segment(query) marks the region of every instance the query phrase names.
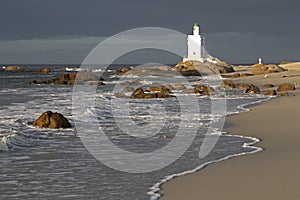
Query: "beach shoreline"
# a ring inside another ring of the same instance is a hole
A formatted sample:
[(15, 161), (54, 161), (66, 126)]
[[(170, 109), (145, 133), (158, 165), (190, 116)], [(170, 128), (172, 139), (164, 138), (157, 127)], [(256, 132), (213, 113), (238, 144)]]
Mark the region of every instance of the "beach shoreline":
[[(191, 200), (198, 199), (212, 200), (219, 199), (245, 199), (300, 199), (300, 193), (298, 183), (300, 179), (300, 161), (297, 156), (300, 150), (297, 143), (300, 139), (300, 135), (297, 135), (297, 130), (300, 126), (297, 122), (297, 119), (300, 115), (300, 106), (299, 108), (300, 94), (298, 89), (294, 92), (289, 92), (289, 96), (279, 97), (261, 103), (252, 107), (250, 112), (245, 112), (226, 117), (225, 133), (232, 135), (241, 135), (261, 139), (259, 143), (254, 144), (255, 147), (263, 148), (264, 150), (257, 153), (234, 157), (208, 166), (195, 173), (177, 177), (163, 185), (161, 190), (162, 200), (173, 200), (186, 199)], [(299, 81), (299, 77), (293, 76), (299, 72), (289, 72), (292, 78), (286, 79), (289, 74), (285, 72), (283, 76), (282, 73), (272, 75), (273, 79), (264, 79), (258, 76), (238, 80), (247, 83), (255, 81), (260, 85), (272, 82), (279, 84)]]

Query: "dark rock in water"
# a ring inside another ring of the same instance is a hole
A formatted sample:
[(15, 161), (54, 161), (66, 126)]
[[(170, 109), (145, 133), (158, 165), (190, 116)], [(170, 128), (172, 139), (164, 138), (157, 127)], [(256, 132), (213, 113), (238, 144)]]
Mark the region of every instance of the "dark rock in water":
[(268, 96), (276, 96), (277, 94), (278, 93), (274, 90), (269, 90), (265, 91), (261, 94)]
[(246, 89), (245, 92), (245, 93), (250, 94), (259, 94), (260, 93), (260, 89), (257, 87), (253, 85), (250, 85), (250, 88)]
[(291, 91), (296, 90), (295, 85), (293, 84), (292, 84), (287, 83), (280, 85), (277, 90), (278, 91)]
[(275, 86), (273, 84), (266, 84), (261, 87), (265, 88), (263, 89), (272, 88)]
[(36, 126), (42, 128), (49, 128), (53, 129), (64, 128), (70, 128), (72, 127), (68, 120), (61, 114), (56, 112), (54, 114), (52, 111), (48, 111), (46, 112), (45, 112), (31, 125)]

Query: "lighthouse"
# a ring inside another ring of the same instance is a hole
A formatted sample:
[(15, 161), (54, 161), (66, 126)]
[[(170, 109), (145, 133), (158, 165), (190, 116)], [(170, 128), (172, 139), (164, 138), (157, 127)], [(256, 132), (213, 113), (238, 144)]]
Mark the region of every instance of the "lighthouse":
[(190, 60), (198, 61), (203, 63), (205, 60), (203, 57), (203, 45), (202, 38), (200, 32), (200, 27), (198, 23), (195, 23), (193, 27), (193, 35), (188, 35), (187, 42), (188, 52), (187, 56), (183, 58), (183, 61), (192, 61)]

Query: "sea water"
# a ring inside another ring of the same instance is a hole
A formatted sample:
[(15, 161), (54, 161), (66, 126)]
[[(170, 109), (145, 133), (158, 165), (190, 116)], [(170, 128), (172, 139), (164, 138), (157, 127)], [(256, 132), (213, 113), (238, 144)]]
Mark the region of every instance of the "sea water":
[[(159, 199), (159, 189), (161, 184), (177, 176), (199, 170), (205, 165), (235, 156), (260, 150), (250, 146), (258, 140), (251, 138), (222, 134), (212, 151), (205, 157), (200, 159), (198, 155), (200, 147), (210, 122), (214, 120), (218, 120), (218, 116), (213, 116), (210, 112), (210, 98), (197, 97), (201, 113), (191, 113), (193, 120), (189, 121), (189, 126), (198, 127), (197, 134), (187, 151), (175, 161), (162, 169), (147, 173), (129, 173), (110, 168), (93, 157), (84, 146), (75, 128), (53, 130), (33, 127), (31, 123), (47, 110), (61, 113), (70, 120), (71, 124), (75, 127), (72, 106), (72, 86), (36, 85), (26, 84), (32, 80), (45, 80), (57, 77), (69, 72), (62, 72), (59, 66), (52, 68), (52, 72), (48, 74), (34, 73), (40, 69), (49, 66), (23, 66), (27, 71), (19, 72), (0, 72), (0, 178), (0, 199), (110, 199), (114, 200)], [(151, 137), (145, 138), (139, 138), (126, 135), (115, 124), (110, 102), (114, 98), (112, 90), (119, 81), (116, 72), (113, 68), (105, 78), (106, 86), (99, 86), (97, 90), (95, 105), (87, 109), (82, 113), (76, 113), (82, 115), (82, 120), (77, 123), (85, 123), (85, 116), (96, 115), (102, 128), (113, 143), (126, 150), (137, 153), (150, 152), (168, 145), (174, 138), (181, 119), (180, 105), (175, 98), (163, 99), (153, 99), (129, 100), (131, 112), (129, 117), (142, 126), (144, 122), (154, 130), (161, 122), (158, 115), (157, 120), (147, 121), (149, 108), (154, 104), (162, 106), (165, 110), (168, 119), (161, 130)], [(227, 115), (246, 111), (245, 105), (251, 104), (267, 99), (260, 96), (248, 96), (230, 91), (228, 96), (220, 98), (226, 98), (227, 104)], [(78, 71), (78, 66), (67, 66), (68, 71)], [(121, 112), (124, 106), (115, 107)], [(144, 84), (151, 85), (151, 81)], [(133, 80), (139, 77), (132, 77)]]

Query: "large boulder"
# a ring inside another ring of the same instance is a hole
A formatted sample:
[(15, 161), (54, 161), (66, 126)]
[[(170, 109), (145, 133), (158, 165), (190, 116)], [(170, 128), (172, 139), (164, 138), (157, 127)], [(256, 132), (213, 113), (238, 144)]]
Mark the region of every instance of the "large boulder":
[(277, 90), (278, 91), (292, 91), (296, 89), (294, 84), (285, 83), (285, 84), (280, 85)]
[(31, 125), (36, 126), (42, 128), (49, 128), (53, 129), (64, 128), (70, 128), (72, 127), (68, 120), (61, 114), (56, 112), (54, 113), (51, 111), (47, 111), (45, 112)]

